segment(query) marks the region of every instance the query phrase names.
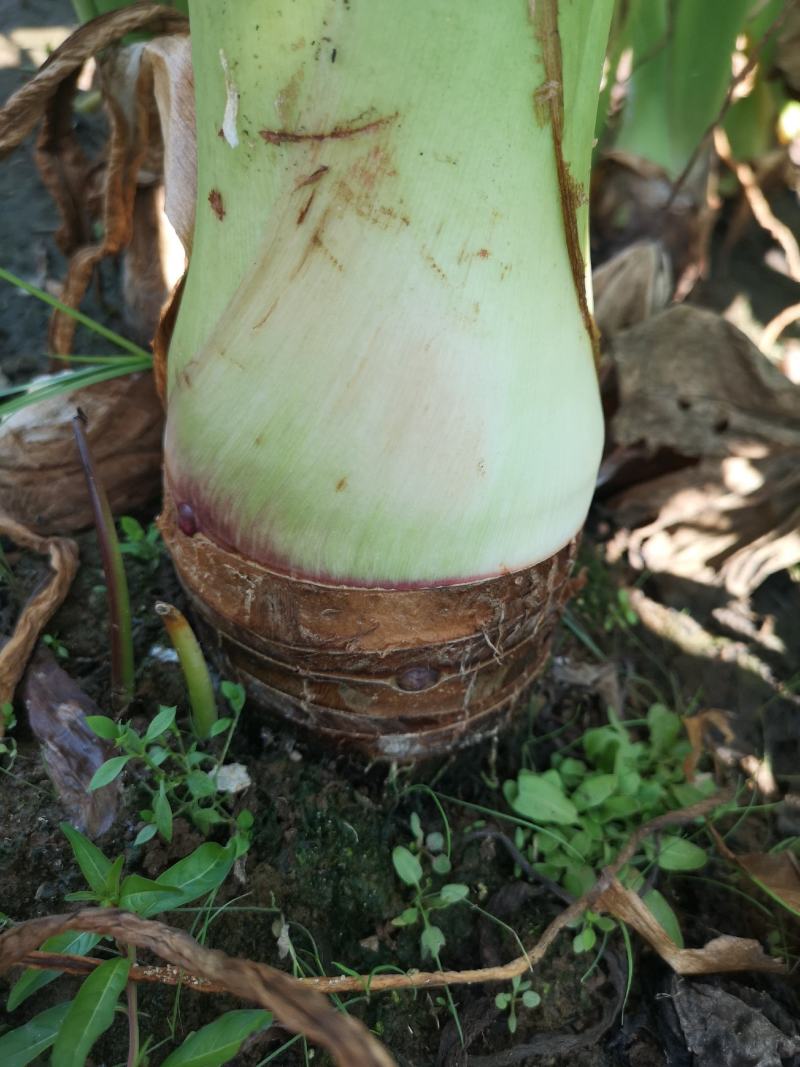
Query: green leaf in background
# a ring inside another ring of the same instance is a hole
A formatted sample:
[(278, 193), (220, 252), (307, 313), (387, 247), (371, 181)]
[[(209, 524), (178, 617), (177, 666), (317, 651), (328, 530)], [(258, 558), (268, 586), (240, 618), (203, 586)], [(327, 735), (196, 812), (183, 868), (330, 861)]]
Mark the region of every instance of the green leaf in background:
[(173, 824), (173, 819), (172, 810), (166, 792), (166, 788), (163, 779), (159, 784), (159, 792), (154, 799), (153, 809), (155, 822), (159, 833), (168, 842), (172, 840)]
[[(182, 906), (219, 887), (228, 875), (235, 859), (234, 851), (229, 847), (224, 847), (212, 842), (207, 842), (165, 871), (156, 879), (157, 883), (170, 891), (174, 889), (180, 893), (180, 900), (170, 907)], [(150, 905), (145, 903), (144, 908), (138, 912), (145, 917), (151, 914)], [(153, 901), (153, 907), (159, 911), (157, 901)]]
[(659, 924), (680, 949), (684, 947), (684, 942), (680, 925), (674, 911), (659, 890), (651, 889), (641, 898)]
[(654, 854), (659, 867), (664, 870), (671, 871), (681, 871), (694, 870), (702, 867), (708, 862), (708, 856), (704, 850), (686, 839), (671, 835), (664, 835), (660, 839), (654, 849)]
[(418, 909), (415, 907), (405, 909), (399, 916), (392, 919), (392, 924), (399, 927), (413, 925), (417, 922), (419, 915)]
[(85, 979), (70, 1006), (53, 1047), (51, 1062), (52, 1067), (85, 1067), (86, 1058), (93, 1044), (114, 1022), (115, 1006), (126, 984), (131, 964), (128, 959), (113, 959), (102, 964)]
[(108, 877), (112, 867), (112, 862), (86, 837), (67, 822), (61, 822), (60, 828), (67, 838), (73, 851), (76, 860), (90, 888), (101, 897), (106, 889)]
[(438, 926), (430, 925), (422, 932), (420, 939), (421, 950), (423, 958), (428, 956), (435, 960), (437, 959), (439, 953), (445, 944), (445, 937), (442, 931)]
[[(31, 995), (61, 976), (61, 972), (28, 968), (12, 986), (6, 1004), (7, 1011), (12, 1012)], [(62, 954), (85, 955), (101, 940), (98, 935), (83, 932), (79, 933), (69, 931), (49, 938), (40, 947), (40, 951)]]
[(119, 906), (141, 915), (151, 916), (180, 905), (183, 901), (182, 889), (171, 887), (138, 875), (133, 874), (126, 877), (120, 886)]
[(176, 712), (176, 707), (165, 707), (161, 706), (157, 714), (149, 724), (145, 736), (145, 742), (152, 742), (162, 735), (174, 723)]
[(89, 784), (89, 791), (93, 791), (106, 785), (116, 779), (132, 757), (131, 755), (122, 755), (111, 758), (102, 764), (94, 774)]
[(674, 745), (680, 736), (683, 728), (680, 716), (660, 704), (654, 704), (648, 709), (647, 718), (650, 734), (651, 746), (658, 753), (662, 754), (668, 752)]
[(96, 716), (87, 716), (85, 720), (91, 729), (96, 735), (105, 740), (115, 741), (120, 731), (119, 725), (113, 720), (106, 716), (98, 715)]
[(439, 895), (448, 905), (465, 899), (469, 894), (469, 886), (459, 883), (448, 883), (441, 888)]
[(574, 804), (565, 795), (562, 789), (550, 780), (536, 773), (526, 770), (519, 773), (516, 785), (516, 791), (509, 790), (510, 804), (516, 812), (536, 822), (569, 825), (578, 821), (578, 812)]
[(397, 874), (406, 885), (413, 886), (418, 886), (422, 878), (422, 869), (419, 860), (405, 846), (396, 846), (392, 854), (392, 861)]
[(599, 806), (616, 792), (618, 787), (618, 779), (616, 774), (596, 774), (585, 779), (574, 793), (572, 799), (579, 811)]
[(24, 1067), (53, 1045), (71, 1003), (67, 1001), (50, 1008), (39, 1014), (22, 1026), (4, 1034), (0, 1039), (0, 1063), (5, 1067)]
[(581, 932), (574, 937), (572, 943), (573, 951), (577, 954), (588, 952), (595, 946), (597, 939), (596, 931), (590, 926), (585, 926)]
[(271, 1025), (273, 1017), (269, 1011), (244, 1009), (227, 1012), (199, 1030), (189, 1035), (180, 1047), (170, 1054), (162, 1063), (162, 1067), (220, 1067), (236, 1055), (243, 1041), (250, 1035)]

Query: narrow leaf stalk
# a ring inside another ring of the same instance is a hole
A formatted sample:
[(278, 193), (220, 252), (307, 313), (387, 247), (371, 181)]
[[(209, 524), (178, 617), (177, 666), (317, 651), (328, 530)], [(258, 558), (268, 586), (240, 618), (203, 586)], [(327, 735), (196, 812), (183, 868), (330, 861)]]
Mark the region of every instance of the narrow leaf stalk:
[(116, 706), (123, 709), (132, 700), (134, 689), (134, 660), (130, 604), (127, 581), (121, 552), (108, 499), (98, 477), (85, 432), (86, 418), (80, 409), (72, 421), (73, 429), (85, 475), (93, 513), (106, 582), (109, 610), (111, 657), (112, 697)]
[(42, 302), (71, 317), (82, 325), (113, 343), (133, 356), (142, 357), (152, 363), (152, 357), (149, 352), (131, 341), (88, 316), (65, 304), (38, 287), (26, 281), (9, 271), (0, 267), (0, 279), (5, 281), (34, 296)]
[(188, 621), (178, 609), (170, 604), (160, 602), (155, 605), (156, 612), (160, 616), (178, 656), (187, 687), (191, 709), (193, 730), (197, 737), (201, 739), (207, 738), (217, 718), (216, 701), (209, 671), (198, 642)]

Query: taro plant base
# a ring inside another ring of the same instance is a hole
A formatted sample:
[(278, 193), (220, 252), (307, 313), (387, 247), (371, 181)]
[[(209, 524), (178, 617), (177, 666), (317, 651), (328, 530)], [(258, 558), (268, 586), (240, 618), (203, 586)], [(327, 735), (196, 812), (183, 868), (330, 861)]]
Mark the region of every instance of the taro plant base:
[(501, 728), (543, 667), (561, 610), (579, 583), (572, 575), (577, 539), (531, 568), (471, 584), (395, 589), (336, 586), (295, 579), (270, 570), (217, 544), (198, 531), (188, 535), (179, 528), (175, 508), (167, 491), (160, 527), (181, 581), (200, 619), (212, 629), (226, 672), (244, 683), (253, 702), (324, 738), (375, 758), (407, 760), (442, 754), (483, 739)]

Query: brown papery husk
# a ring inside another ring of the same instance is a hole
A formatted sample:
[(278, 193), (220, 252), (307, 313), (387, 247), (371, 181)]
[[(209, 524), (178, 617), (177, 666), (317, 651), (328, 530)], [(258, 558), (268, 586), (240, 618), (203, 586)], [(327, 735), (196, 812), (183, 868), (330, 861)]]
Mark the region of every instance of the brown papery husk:
[(467, 584), (408, 589), (349, 587), (287, 577), (218, 545), (200, 531), (189, 537), (179, 529), (174, 505), (168, 492), (159, 525), (181, 581), (201, 621), (208, 625), (225, 669), (244, 683), (253, 702), (321, 737), (374, 758), (408, 760), (443, 754), (495, 734), (508, 720), (546, 661), (552, 634), (566, 601), (581, 583), (571, 576), (577, 544), (574, 540), (546, 560), (524, 570)]
[(0, 498), (8, 514), (41, 534), (76, 531), (92, 526), (93, 518), (83, 470), (73, 437), (72, 420), (79, 406), (88, 418), (88, 438), (114, 514), (125, 514), (145, 506), (157, 497), (160, 477), (163, 412), (150, 374), (143, 373), (117, 378), (39, 402), (10, 415), (0, 426)]

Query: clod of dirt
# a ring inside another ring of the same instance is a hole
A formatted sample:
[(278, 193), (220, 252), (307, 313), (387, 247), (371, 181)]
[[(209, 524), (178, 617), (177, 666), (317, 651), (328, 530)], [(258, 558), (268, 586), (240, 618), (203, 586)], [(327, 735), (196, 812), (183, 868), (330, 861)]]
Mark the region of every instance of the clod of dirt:
[(110, 380), (66, 395), (57, 396), (16, 412), (0, 425), (0, 496), (7, 514), (40, 533), (76, 531), (93, 524), (91, 506), (71, 424), (78, 405), (88, 417), (87, 434), (100, 477), (114, 513), (123, 514), (141, 508), (157, 496), (160, 482), (163, 412), (149, 373)]
[[(620, 404), (610, 424), (614, 446), (604, 462), (604, 480), (637, 483), (613, 496), (609, 502), (614, 519), (623, 529), (617, 547), (626, 549), (632, 566), (669, 573), (710, 585), (721, 585), (738, 597), (753, 591), (767, 576), (800, 561), (800, 389), (771, 364), (741, 331), (714, 313), (688, 306), (676, 306), (618, 335), (612, 348)], [(665, 474), (660, 458), (667, 454), (682, 458), (686, 466)], [(639, 466), (633, 472), (631, 456)]]
[(788, 1058), (800, 1055), (800, 1036), (796, 1023), (765, 994), (741, 988), (736, 995), (710, 985), (675, 981), (672, 1000), (687, 1046), (694, 1056), (693, 1064), (712, 1064), (716, 1067), (783, 1067)]
[(95, 838), (109, 829), (115, 820), (120, 791), (119, 779), (93, 792), (88, 791), (89, 782), (96, 771), (110, 757), (110, 746), (103, 742), (87, 725), (86, 715), (100, 715), (100, 709), (58, 665), (49, 650), (41, 649), (34, 655), (23, 680), (21, 695), (31, 729), (39, 742), (46, 768), (73, 826)]

